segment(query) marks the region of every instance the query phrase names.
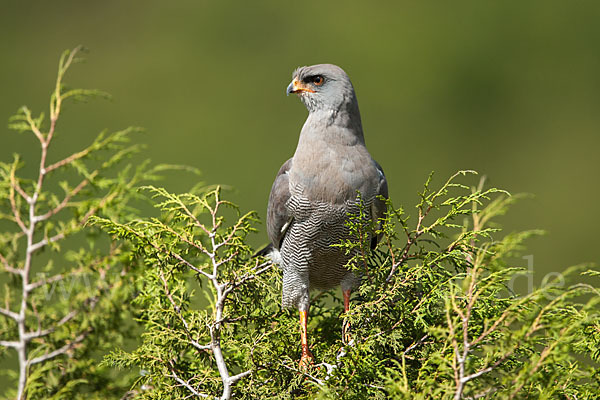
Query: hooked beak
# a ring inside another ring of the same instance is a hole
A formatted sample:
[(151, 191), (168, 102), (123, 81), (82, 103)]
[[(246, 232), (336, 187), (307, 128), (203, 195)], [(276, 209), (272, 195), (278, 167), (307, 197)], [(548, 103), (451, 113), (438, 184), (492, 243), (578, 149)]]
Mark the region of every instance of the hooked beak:
[(290, 96), (288, 95), (291, 93), (295, 93), (299, 94), (303, 92), (315, 93), (315, 91), (309, 88), (304, 84), (301, 82), (296, 78), (294, 78), (294, 79), (288, 86), (286, 90), (286, 95)]

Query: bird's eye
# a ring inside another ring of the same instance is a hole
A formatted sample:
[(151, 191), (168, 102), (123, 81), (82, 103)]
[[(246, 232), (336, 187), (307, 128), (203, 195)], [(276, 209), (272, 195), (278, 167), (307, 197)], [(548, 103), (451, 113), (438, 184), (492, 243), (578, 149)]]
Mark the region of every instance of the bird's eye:
[(315, 85), (320, 86), (324, 83), (324, 79), (323, 76), (319, 75), (312, 77), (312, 81)]

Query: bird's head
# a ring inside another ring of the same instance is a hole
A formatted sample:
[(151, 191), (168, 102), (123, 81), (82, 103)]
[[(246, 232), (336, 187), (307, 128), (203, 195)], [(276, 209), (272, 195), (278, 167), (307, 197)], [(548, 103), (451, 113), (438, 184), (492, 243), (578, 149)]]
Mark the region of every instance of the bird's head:
[(355, 93), (351, 82), (347, 74), (340, 67), (330, 64), (317, 64), (319, 65), (308, 66), (297, 68), (292, 75), (292, 81), (287, 88), (286, 94), (294, 93), (297, 94), (310, 112), (325, 110), (329, 110), (337, 112), (344, 108), (347, 109), (357, 107)]

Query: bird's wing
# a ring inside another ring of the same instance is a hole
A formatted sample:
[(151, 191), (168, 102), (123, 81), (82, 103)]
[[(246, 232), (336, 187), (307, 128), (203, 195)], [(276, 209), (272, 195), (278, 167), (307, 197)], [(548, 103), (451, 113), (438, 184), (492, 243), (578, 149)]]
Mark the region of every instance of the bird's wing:
[[(388, 184), (383, 170), (381, 166), (374, 160), (378, 173), (379, 180), (377, 185), (376, 196), (372, 206), (372, 214), (373, 220), (377, 228), (379, 228), (381, 224), (378, 220), (384, 218), (385, 213), (386, 209), (386, 205), (385, 201), (378, 197), (381, 196), (386, 199), (389, 197), (388, 188)], [(379, 240), (381, 239), (381, 235), (377, 235), (372, 238), (371, 243), (371, 248), (375, 249)]]
[(274, 247), (279, 250), (286, 231), (290, 224), (293, 218), (286, 205), (291, 195), (289, 188), (289, 177), (288, 172), (293, 164), (291, 158), (283, 164), (278, 173), (273, 184), (270, 194), (267, 211), (267, 233)]

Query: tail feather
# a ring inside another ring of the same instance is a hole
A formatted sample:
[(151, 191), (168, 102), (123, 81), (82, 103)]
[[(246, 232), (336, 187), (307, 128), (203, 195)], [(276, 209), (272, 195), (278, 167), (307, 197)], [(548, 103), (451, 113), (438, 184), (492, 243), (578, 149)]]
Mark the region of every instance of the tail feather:
[(272, 243), (269, 243), (269, 244), (258, 250), (252, 255), (253, 258), (261, 256), (266, 257), (274, 250), (274, 247)]
[(269, 243), (268, 245), (260, 249), (254, 253), (252, 257), (258, 257), (260, 256), (268, 258), (272, 260), (272, 262), (280, 266), (281, 264), (281, 255), (279, 251), (274, 247), (272, 243)]

